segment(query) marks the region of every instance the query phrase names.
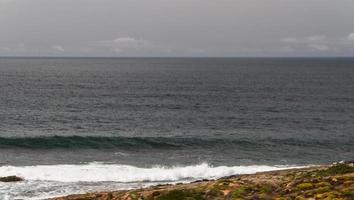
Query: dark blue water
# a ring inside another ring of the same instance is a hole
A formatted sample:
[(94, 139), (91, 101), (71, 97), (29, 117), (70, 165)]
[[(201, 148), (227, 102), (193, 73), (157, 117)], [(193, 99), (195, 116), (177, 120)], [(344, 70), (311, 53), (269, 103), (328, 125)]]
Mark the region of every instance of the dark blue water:
[(205, 162), (217, 165), (282, 164), (310, 164), (327, 163), (340, 160), (354, 160), (354, 59), (316, 58), (195, 58), (67, 59), (56, 59), (0, 58), (0, 165), (71, 164), (96, 161), (143, 166), (159, 164), (164, 165), (187, 165)]

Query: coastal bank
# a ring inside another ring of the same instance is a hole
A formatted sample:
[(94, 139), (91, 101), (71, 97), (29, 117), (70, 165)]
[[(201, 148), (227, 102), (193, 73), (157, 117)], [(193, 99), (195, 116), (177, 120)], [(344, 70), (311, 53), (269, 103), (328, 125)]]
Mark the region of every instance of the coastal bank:
[(249, 175), (237, 175), (223, 178), (216, 180), (202, 180), (187, 184), (165, 185), (158, 185), (153, 187), (121, 191), (101, 192), (66, 196), (50, 199), (53, 200), (243, 200), (241, 199), (250, 200), (303, 200), (307, 199), (312, 200), (320, 199), (331, 200), (354, 200), (354, 167), (352, 162), (350, 163), (342, 163), (325, 166), (320, 166), (258, 173)]

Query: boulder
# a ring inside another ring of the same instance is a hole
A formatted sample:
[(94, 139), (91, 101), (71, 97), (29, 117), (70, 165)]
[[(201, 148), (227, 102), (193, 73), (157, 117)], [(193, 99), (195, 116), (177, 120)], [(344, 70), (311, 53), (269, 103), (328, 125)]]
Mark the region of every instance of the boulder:
[(23, 181), (24, 179), (20, 177), (14, 176), (9, 176), (5, 177), (0, 177), (0, 182), (14, 182)]

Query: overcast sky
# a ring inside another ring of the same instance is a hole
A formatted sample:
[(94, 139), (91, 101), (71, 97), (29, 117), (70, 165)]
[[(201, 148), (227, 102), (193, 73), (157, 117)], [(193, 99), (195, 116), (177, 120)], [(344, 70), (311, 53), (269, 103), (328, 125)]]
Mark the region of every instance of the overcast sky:
[(0, 0), (0, 56), (237, 56), (354, 56), (354, 0), (144, 0)]

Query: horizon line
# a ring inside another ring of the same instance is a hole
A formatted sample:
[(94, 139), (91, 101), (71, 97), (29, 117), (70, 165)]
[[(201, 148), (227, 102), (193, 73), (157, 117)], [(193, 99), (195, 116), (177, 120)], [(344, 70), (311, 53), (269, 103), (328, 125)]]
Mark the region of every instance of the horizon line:
[(51, 58), (56, 59), (64, 58), (68, 59), (73, 58), (86, 58), (105, 59), (125, 59), (142, 58), (147, 59), (145, 58), (150, 58), (154, 59), (159, 58), (354, 58), (354, 56), (0, 56), (0, 59), (5, 58)]

